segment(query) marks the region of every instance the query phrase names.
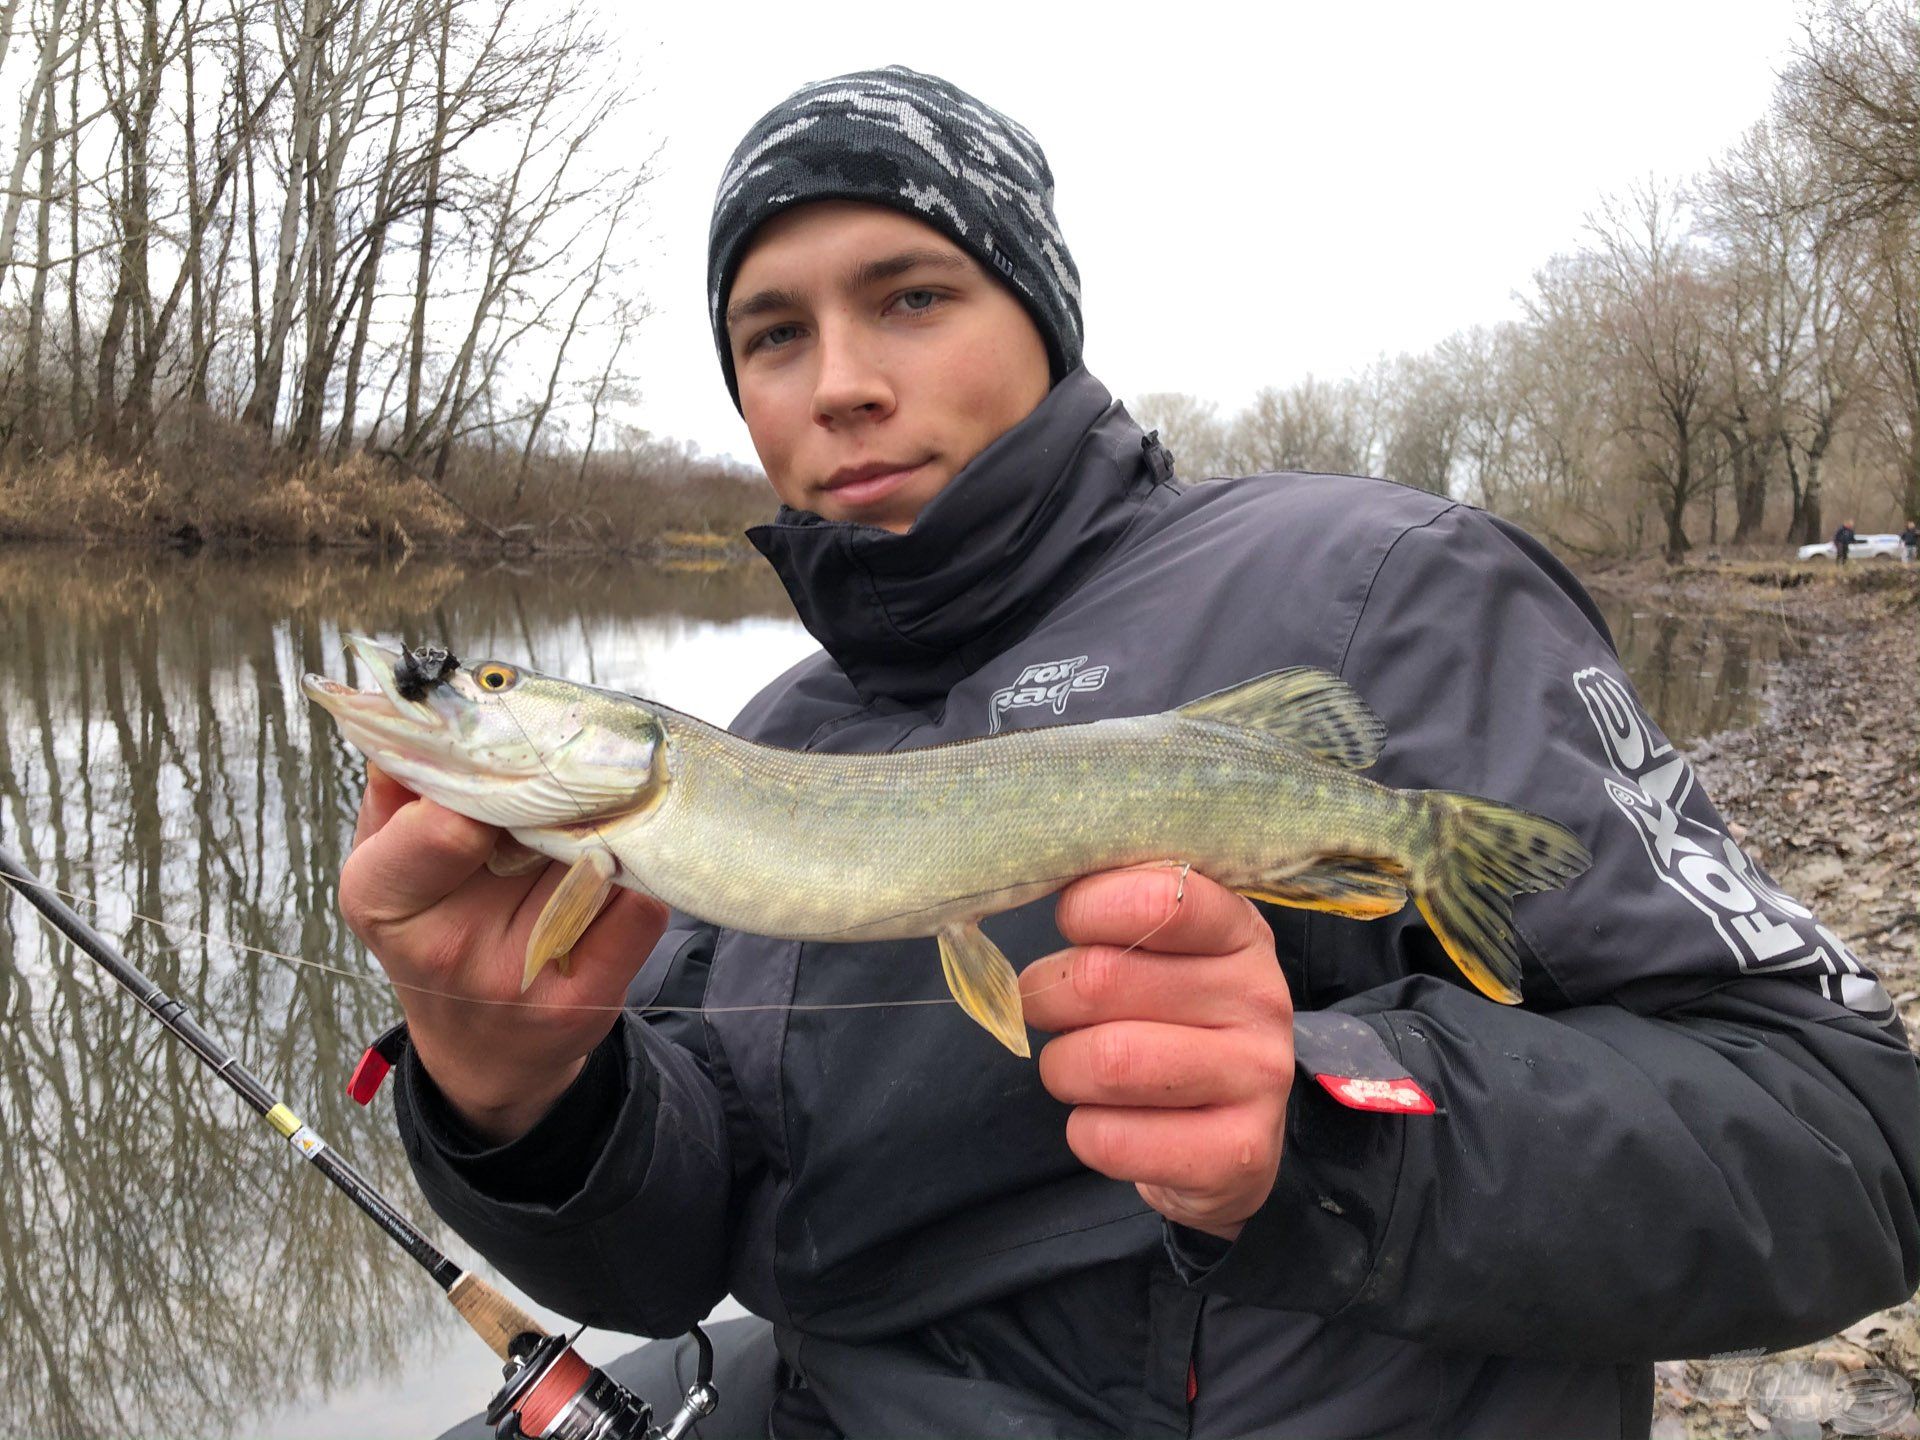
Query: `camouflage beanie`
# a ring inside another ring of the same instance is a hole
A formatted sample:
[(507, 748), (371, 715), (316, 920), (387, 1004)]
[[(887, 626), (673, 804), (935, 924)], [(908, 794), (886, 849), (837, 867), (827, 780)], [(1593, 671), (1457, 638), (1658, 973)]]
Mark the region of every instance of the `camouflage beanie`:
[(711, 324), (729, 391), (740, 405), (723, 310), (737, 270), (755, 228), (787, 208), (811, 201), (848, 198), (892, 207), (944, 233), (1008, 286), (1030, 314), (1045, 341), (1054, 381), (1079, 366), (1082, 352), (1079, 276), (1054, 216), (1052, 176), (1040, 146), (1024, 128), (945, 81), (897, 65), (813, 82), (799, 89), (760, 119), (736, 149), (719, 183), (710, 227), (708, 285)]

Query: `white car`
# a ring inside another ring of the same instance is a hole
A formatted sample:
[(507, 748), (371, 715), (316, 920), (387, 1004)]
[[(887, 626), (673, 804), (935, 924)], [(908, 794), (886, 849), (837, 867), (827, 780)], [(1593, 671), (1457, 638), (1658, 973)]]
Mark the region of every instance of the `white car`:
[[(1901, 559), (1904, 551), (1899, 536), (1891, 533), (1859, 534), (1849, 550), (1849, 560), (1870, 558)], [(1822, 559), (1835, 560), (1835, 547), (1831, 541), (1800, 546), (1796, 557), (1801, 560)]]

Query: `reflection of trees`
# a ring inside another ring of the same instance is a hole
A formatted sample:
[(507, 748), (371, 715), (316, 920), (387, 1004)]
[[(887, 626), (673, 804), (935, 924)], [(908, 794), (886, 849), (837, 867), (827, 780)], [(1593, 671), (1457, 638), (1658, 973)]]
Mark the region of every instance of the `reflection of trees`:
[[(790, 605), (772, 569), (760, 563), (714, 571), (681, 570), (604, 557), (518, 563), (489, 556), (387, 562), (358, 552), (225, 555), (206, 549), (192, 556), (98, 551), (56, 546), (0, 546), (0, 611), (11, 612), (29, 596), (48, 605), (50, 614), (79, 617), (180, 615), (182, 606), (250, 607), (261, 615), (291, 616), (410, 635), (444, 621), (447, 636), (464, 635), (463, 621), (483, 624), (503, 643), (521, 638), (521, 613), (529, 632), (552, 639), (587, 615), (610, 621), (652, 620), (667, 615), (722, 622), (760, 615), (790, 614)], [(187, 639), (178, 623), (161, 626), (154, 640), (162, 657), (171, 658)], [(337, 661), (338, 649), (322, 646), (314, 658)]]
[[(712, 621), (785, 610), (777, 582), (728, 574), (687, 576), (600, 563), (524, 572), (482, 562), (379, 568), (356, 557), (190, 558), (0, 550), (0, 836), (46, 879), (95, 906), (94, 921), (329, 1140), (424, 1220), (386, 1114), (354, 1107), (341, 1088), (360, 1047), (397, 1012), (387, 988), (267, 961), (129, 919), (133, 910), (256, 946), (371, 970), (338, 918), (335, 888), (359, 795), (360, 763), (329, 726), (315, 727), (295, 683), (302, 670), (336, 669), (341, 629), (440, 634), (538, 656), (557, 667), (591, 663), (592, 626), (655, 620), (663, 610)], [(10, 1038), (0, 1070), (0, 1313), (7, 1321), (0, 1380), (16, 1430), (44, 1436), (223, 1432), (255, 1409), (397, 1368), (421, 1330), (451, 1323), (438, 1298), (382, 1235), (289, 1151), (131, 1000), (45, 929), (24, 903), (0, 899), (0, 1010)]]
[[(11, 1337), (0, 1370), (15, 1423), (29, 1433), (66, 1436), (152, 1433), (162, 1417), (196, 1434), (219, 1433), (255, 1395), (274, 1402), (298, 1379), (351, 1377), (385, 1361), (401, 1331), (437, 1307), (375, 1231), (322, 1185), (140, 1008), (47, 932), (26, 907), (9, 902), (0, 955), (11, 1063), (0, 1077), (0, 1303)], [(380, 1122), (351, 1110), (337, 1084), (351, 1049), (391, 1017), (382, 987), (332, 983), (126, 919), (131, 909), (261, 945), (335, 959), (354, 952), (335, 915), (332, 890), (357, 786), (333, 750), (307, 755), (305, 717), (292, 718), (280, 649), (309, 622), (276, 619), (254, 604), (217, 611), (189, 596), (64, 609), (73, 575), (42, 569), (39, 592), (14, 590), (0, 607), (0, 796), (9, 813), (8, 836), (44, 877), (100, 906), (97, 918), (133, 961), (219, 1032), (325, 1134), (346, 1144), (387, 1185), (404, 1187), (404, 1168)]]
[(1719, 665), (1715, 684), (1710, 692), (1704, 718), (1695, 725), (1696, 732), (1703, 735), (1716, 733), (1735, 721), (1744, 710), (1744, 701), (1749, 688), (1753, 646), (1753, 635), (1743, 630), (1729, 629), (1721, 635)]
[(1668, 736), (1683, 744), (1747, 722), (1755, 711), (1755, 693), (1764, 683), (1764, 673), (1794, 642), (1774, 621), (1745, 616), (1663, 613), (1656, 616), (1634, 616), (1625, 599), (1604, 595), (1598, 597), (1612, 628), (1622, 662), (1650, 714)]

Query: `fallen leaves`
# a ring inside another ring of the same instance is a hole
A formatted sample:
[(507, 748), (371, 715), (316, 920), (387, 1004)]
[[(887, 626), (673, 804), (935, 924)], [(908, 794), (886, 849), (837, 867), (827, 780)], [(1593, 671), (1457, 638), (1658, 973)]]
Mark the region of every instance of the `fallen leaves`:
[[(1779, 664), (1766, 717), (1751, 727), (1714, 736), (1691, 750), (1696, 771), (1743, 848), (1790, 894), (1808, 904), (1882, 980), (1907, 1024), (1910, 1042), (1920, 1035), (1920, 672), (1920, 573), (1874, 578), (1873, 585), (1808, 584), (1783, 599), (1761, 595), (1743, 575), (1692, 569), (1676, 581), (1654, 580), (1650, 601), (1717, 613), (1758, 608), (1781, 615), (1806, 641)], [(1867, 1389), (1884, 1390), (1886, 1417), (1867, 1429), (1838, 1427), (1844, 1432), (1920, 1436), (1910, 1397), (1891, 1394), (1920, 1376), (1920, 1307), (1911, 1301), (1851, 1324), (1842, 1334), (1793, 1351), (1712, 1361), (1668, 1361), (1657, 1368), (1655, 1436), (1689, 1440), (1769, 1433), (1819, 1435), (1827, 1391), (1868, 1406)]]

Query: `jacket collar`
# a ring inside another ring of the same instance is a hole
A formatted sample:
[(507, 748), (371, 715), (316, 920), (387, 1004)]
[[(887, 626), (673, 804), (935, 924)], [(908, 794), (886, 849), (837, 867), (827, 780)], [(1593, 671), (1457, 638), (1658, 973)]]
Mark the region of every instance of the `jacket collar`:
[(1151, 491), (1172, 478), (1165, 452), (1082, 366), (1058, 382), (1035, 411), (973, 458), (901, 535), (855, 522), (837, 522), (783, 506), (773, 523), (748, 530), (748, 538), (776, 569), (805, 625), (869, 703), (883, 695), (911, 704), (937, 698), (1024, 633), (1122, 537)]

